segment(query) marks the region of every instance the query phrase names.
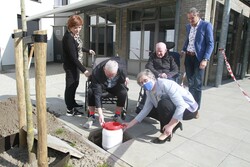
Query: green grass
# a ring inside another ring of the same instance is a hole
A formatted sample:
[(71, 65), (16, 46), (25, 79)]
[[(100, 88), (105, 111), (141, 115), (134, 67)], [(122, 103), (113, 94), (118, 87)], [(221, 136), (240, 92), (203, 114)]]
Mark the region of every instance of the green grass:
[(65, 133), (63, 132), (65, 131), (61, 128), (58, 129), (54, 132), (58, 135)]
[(74, 143), (70, 143), (71, 148), (72, 147), (75, 147), (77, 145)]
[(111, 167), (106, 163), (104, 163), (97, 166), (98, 167)]

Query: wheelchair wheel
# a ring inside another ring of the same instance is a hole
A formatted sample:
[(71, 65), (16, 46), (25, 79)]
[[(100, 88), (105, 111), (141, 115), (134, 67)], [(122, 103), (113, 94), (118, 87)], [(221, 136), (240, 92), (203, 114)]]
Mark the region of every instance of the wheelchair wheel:
[(123, 111), (121, 113), (121, 119), (124, 120), (126, 119), (126, 110), (124, 108)]
[(85, 84), (85, 104), (84, 108), (85, 106), (85, 110), (88, 114), (89, 117), (88, 106), (88, 94), (89, 82), (91, 81), (87, 80)]
[(121, 119), (124, 120), (126, 119), (127, 110), (128, 106), (128, 96), (125, 103), (125, 104), (121, 113)]

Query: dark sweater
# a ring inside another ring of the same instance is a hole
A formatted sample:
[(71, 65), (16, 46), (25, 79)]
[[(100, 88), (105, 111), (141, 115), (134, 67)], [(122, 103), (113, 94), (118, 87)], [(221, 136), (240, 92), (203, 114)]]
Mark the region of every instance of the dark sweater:
[(157, 79), (160, 73), (166, 73), (169, 79), (170, 78), (171, 78), (177, 74), (178, 74), (178, 67), (176, 63), (175, 62), (173, 57), (168, 55), (168, 53), (167, 53), (161, 58), (157, 57), (156, 53), (155, 52), (151, 54), (146, 65), (145, 66), (146, 69), (150, 69), (154, 74)]
[[(69, 31), (66, 31), (62, 40), (63, 56), (63, 58), (64, 68), (69, 69), (73, 69), (78, 68), (83, 74), (86, 70), (86, 69), (81, 63), (78, 59), (79, 55), (78, 54), (78, 47), (77, 49), (78, 44), (75, 40), (74, 38)], [(83, 52), (89, 52), (89, 49), (87, 49), (83, 48)]]

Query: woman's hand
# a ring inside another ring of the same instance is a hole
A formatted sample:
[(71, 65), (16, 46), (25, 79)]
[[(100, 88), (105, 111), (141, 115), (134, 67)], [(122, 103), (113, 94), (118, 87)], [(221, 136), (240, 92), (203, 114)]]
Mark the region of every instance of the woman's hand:
[(92, 74), (90, 73), (87, 69), (84, 73), (85, 76), (88, 77)]
[(94, 51), (90, 49), (89, 52), (91, 55), (95, 55), (95, 51)]
[(123, 126), (123, 131), (125, 131), (133, 126), (138, 123), (137, 120), (134, 119), (128, 123), (124, 123), (122, 124)]
[(163, 133), (167, 136), (172, 135), (173, 126), (171, 126), (168, 124), (164, 126), (163, 129)]

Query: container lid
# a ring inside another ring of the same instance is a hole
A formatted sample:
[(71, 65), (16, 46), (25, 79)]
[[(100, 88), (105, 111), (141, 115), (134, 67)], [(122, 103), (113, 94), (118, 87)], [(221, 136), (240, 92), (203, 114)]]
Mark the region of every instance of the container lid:
[(104, 128), (108, 130), (117, 130), (122, 129), (123, 125), (121, 123), (117, 122), (106, 122), (105, 124), (104, 122), (103, 128)]

